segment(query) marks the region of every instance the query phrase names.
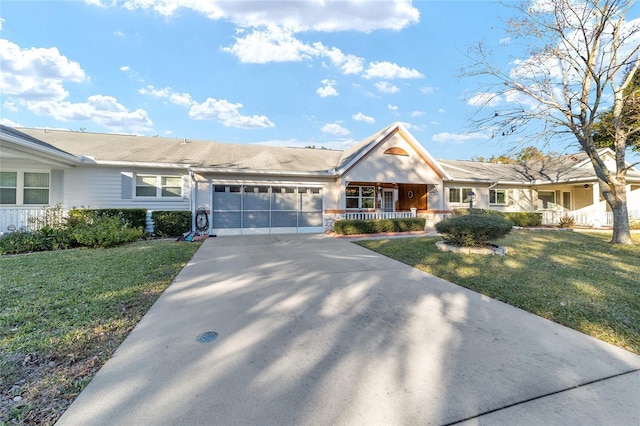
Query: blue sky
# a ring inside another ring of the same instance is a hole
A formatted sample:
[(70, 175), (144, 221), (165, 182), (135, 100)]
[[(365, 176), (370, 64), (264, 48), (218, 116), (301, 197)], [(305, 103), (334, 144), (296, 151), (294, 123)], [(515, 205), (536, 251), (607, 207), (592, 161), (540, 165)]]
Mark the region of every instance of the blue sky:
[(311, 145), (342, 149), (394, 122), (401, 121), (435, 158), (455, 159), (499, 155), (509, 147), (509, 140), (497, 141), (471, 127), (469, 119), (478, 108), (472, 105), (473, 96), (481, 91), (480, 81), (459, 77), (461, 68), (468, 64), (466, 49), (481, 41), (497, 52), (496, 63), (508, 67), (509, 40), (504, 31), (504, 22), (514, 11), (493, 1), (331, 1), (226, 1), (205, 0), (47, 1), (3, 0), (0, 6), (0, 44), (1, 76), (0, 123), (12, 126), (139, 134), (230, 142), (298, 146)]

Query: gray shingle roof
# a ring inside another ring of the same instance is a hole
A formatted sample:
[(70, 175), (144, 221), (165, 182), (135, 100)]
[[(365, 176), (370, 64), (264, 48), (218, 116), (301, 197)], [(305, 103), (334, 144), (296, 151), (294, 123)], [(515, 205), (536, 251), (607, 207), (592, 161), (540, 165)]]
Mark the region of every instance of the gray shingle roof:
[(54, 130), (19, 129), (24, 133), (78, 156), (84, 156), (103, 161), (125, 161), (130, 162), (183, 164), (198, 168), (216, 168), (244, 170), (310, 172), (324, 173), (334, 168), (342, 154), (341, 151), (281, 147), (241, 144), (232, 144), (198, 140), (109, 134), (103, 134)]
[[(586, 153), (573, 154), (530, 161), (525, 163), (509, 164), (488, 163), (454, 160), (439, 160), (440, 163), (455, 181), (500, 182), (513, 182), (527, 184), (533, 181), (540, 183), (548, 183), (574, 181), (593, 181), (595, 176), (592, 165), (587, 161), (588, 157)], [(635, 181), (640, 179), (640, 172), (632, 168), (627, 175), (628, 179)]]
[[(198, 169), (227, 169), (240, 171), (309, 173), (313, 174), (332, 175), (336, 169), (341, 170), (373, 147), (385, 133), (399, 124), (393, 123), (344, 151), (310, 149), (243, 144), (233, 144), (199, 140), (188, 140), (177, 138), (154, 137), (35, 129), (13, 129), (2, 125), (1, 131), (24, 138), (37, 145), (58, 151), (66, 155), (85, 156), (97, 161), (177, 164)], [(584, 152), (520, 164), (501, 164), (454, 160), (438, 160), (439, 165), (455, 181), (520, 183), (527, 184), (532, 181), (547, 182), (594, 180), (594, 171), (589, 163), (579, 165), (588, 159)], [(634, 182), (640, 181), (640, 171), (633, 169), (628, 174), (628, 179)]]

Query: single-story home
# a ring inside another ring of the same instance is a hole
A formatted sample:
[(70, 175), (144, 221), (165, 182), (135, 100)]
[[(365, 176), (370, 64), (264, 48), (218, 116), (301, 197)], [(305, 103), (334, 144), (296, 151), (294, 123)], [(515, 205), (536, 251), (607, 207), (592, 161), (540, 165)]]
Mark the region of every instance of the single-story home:
[[(40, 215), (45, 207), (59, 204), (64, 208), (145, 208), (150, 212), (156, 210), (188, 210), (193, 212), (193, 228), (216, 235), (269, 233), (304, 233), (330, 231), (335, 220), (346, 218), (425, 217), (429, 227), (455, 209), (469, 206), (469, 191), (474, 193), (474, 207), (510, 211), (540, 211), (547, 224), (557, 223), (560, 217), (569, 214), (580, 224), (602, 226), (611, 225), (611, 215), (599, 192), (592, 166), (585, 154), (566, 155), (520, 164), (499, 164), (468, 161), (436, 160), (400, 122), (388, 126), (344, 151), (221, 143), (211, 141), (38, 129), (16, 129), (0, 125), (0, 232), (27, 227), (28, 217)], [(640, 171), (631, 168), (627, 177), (627, 192), (630, 217), (640, 217)], [(607, 163), (613, 161), (613, 152), (606, 149), (599, 151)]]

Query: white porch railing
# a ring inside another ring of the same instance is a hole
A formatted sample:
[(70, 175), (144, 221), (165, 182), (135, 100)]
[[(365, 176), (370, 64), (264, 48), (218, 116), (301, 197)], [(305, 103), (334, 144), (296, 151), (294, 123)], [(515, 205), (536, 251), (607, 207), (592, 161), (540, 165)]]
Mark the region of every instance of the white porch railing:
[[(600, 212), (568, 211), (539, 211), (542, 215), (542, 225), (557, 225), (562, 217), (569, 216), (573, 218), (576, 225), (584, 226), (603, 227), (608, 227), (613, 226), (613, 214), (610, 212)], [(640, 210), (629, 210), (628, 213), (629, 218), (640, 218)]]
[(343, 214), (344, 219), (351, 220), (358, 220), (381, 219), (394, 219), (409, 218), (413, 218), (417, 216), (415, 211), (408, 212), (348, 212)]
[(0, 234), (20, 230), (33, 230), (33, 225), (29, 223), (29, 218), (42, 218), (45, 212), (44, 208), (36, 207), (18, 207), (14, 208), (0, 208)]

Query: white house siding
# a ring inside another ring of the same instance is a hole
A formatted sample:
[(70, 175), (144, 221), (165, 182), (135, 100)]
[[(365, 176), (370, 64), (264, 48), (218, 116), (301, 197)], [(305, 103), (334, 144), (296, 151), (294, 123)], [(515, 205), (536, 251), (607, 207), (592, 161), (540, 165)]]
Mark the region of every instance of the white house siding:
[[(128, 168), (94, 166), (92, 167), (78, 167), (65, 172), (64, 207), (68, 209), (75, 208), (145, 208), (149, 210), (190, 210), (190, 187), (184, 170)], [(177, 175), (183, 177), (183, 197), (176, 199), (169, 199), (147, 200), (133, 196), (127, 199), (122, 197), (122, 173), (158, 174), (163, 175)]]
[[(400, 135), (396, 133), (368, 156), (354, 167), (344, 176), (344, 180), (348, 182), (377, 182), (400, 183), (420, 183), (441, 184), (442, 180), (431, 167), (429, 167), (421, 157), (417, 154), (412, 146)], [(408, 156), (384, 154), (385, 150), (394, 147), (398, 147), (403, 149), (409, 154)]]

